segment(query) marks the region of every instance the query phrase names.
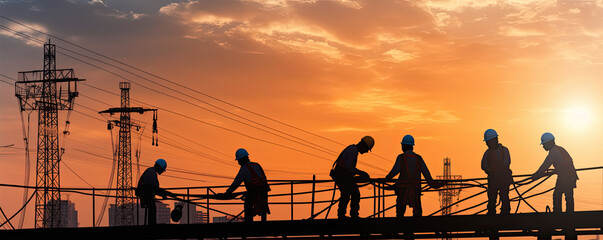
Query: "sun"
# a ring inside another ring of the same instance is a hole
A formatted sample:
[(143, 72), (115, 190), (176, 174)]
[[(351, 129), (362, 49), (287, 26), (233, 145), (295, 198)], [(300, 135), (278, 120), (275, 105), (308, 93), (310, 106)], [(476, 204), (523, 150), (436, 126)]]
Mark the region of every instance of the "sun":
[(583, 106), (576, 106), (567, 109), (564, 111), (565, 117), (565, 123), (570, 127), (576, 129), (580, 129), (585, 128), (589, 126), (593, 119), (592, 111), (588, 108)]

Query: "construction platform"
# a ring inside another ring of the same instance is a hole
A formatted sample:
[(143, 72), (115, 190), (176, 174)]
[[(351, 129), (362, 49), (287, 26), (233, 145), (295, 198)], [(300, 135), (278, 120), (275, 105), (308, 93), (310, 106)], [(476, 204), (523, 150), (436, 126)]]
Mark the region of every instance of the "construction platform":
[(333, 219), (315, 220), (274, 221), (245, 223), (241, 222), (202, 224), (176, 224), (149, 226), (101, 227), (40, 229), (0, 230), (0, 239), (159, 239), (189, 239), (218, 238), (222, 239), (235, 238), (286, 238), (290, 239), (327, 238), (352, 238), (385, 239), (408, 238), (461, 238), (523, 236), (533, 236), (542, 239), (549, 239), (553, 236), (560, 235), (592, 235), (603, 234), (603, 211), (589, 211), (570, 213), (529, 213), (491, 216), (485, 215), (436, 216), (415, 218), (409, 217), (403, 219), (391, 218), (377, 218), (350, 220), (339, 220)]

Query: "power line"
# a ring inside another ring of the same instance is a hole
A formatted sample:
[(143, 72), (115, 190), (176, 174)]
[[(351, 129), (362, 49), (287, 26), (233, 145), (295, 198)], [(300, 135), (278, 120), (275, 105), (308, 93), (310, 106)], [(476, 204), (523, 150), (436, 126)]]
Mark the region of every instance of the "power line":
[[(227, 179), (233, 179), (230, 177), (219, 175), (202, 173), (198, 172), (195, 172), (188, 170), (172, 167), (170, 167), (170, 172), (177, 172), (185, 174), (200, 176)], [(74, 150), (94, 156), (105, 159), (113, 161), (113, 159), (105, 156), (80, 149), (74, 149)], [(150, 167), (152, 166), (140, 164), (141, 166), (146, 167)]]
[[(262, 142), (285, 148), (302, 153), (326, 160), (331, 161), (333, 160), (324, 157), (301, 150), (280, 144), (276, 143), (266, 140), (254, 137), (244, 133), (217, 125), (204, 121), (181, 114), (170, 110), (154, 106), (154, 107), (159, 109), (191, 120), (211, 126), (234, 133)], [(101, 67), (85, 61), (76, 58), (64, 53), (60, 53), (66, 56), (75, 60), (97, 68), (126, 80), (129, 80), (122, 76)], [(20, 33), (13, 30), (0, 25), (2, 29), (13, 32), (18, 35), (31, 40), (39, 42), (40, 44), (41, 40), (31, 37), (25, 34)], [(144, 88), (148, 87), (135, 83)], [(378, 169), (384, 171), (383, 169), (376, 167)], [(146, 104), (152, 106), (154, 105)], [(142, 101), (136, 101), (141, 102)]]
[[(59, 48), (66, 51), (110, 66), (131, 74), (137, 77), (177, 93), (198, 101), (230, 114), (266, 128), (272, 130), (270, 131), (261, 128), (225, 115), (215, 111), (189, 101), (152, 88), (145, 85), (134, 82), (133, 83), (141, 87), (159, 94), (164, 95), (189, 104), (209, 112), (247, 126), (273, 135), (287, 140), (331, 155), (336, 155), (336, 152), (306, 140), (302, 139), (252, 120), (224, 109), (205, 101), (157, 82), (110, 63), (91, 57), (73, 51), (59, 46)], [(65, 55), (77, 61), (84, 62), (84, 61), (63, 53)], [(128, 79), (117, 74), (113, 73), (115, 75), (123, 79), (128, 80)], [(274, 131), (290, 137), (285, 137), (273, 132)], [(0, 25), (0, 27), (13, 30), (5, 26)], [(90, 65), (100, 68), (87, 62)], [(29, 35), (32, 39), (37, 39)], [(20, 34), (26, 35), (24, 32)], [(290, 139), (292, 138), (298, 139), (299, 140)]]
[(63, 158), (61, 162), (66, 167), (81, 180), (85, 183), (92, 188), (94, 188), (93, 186), (78, 174), (72, 169), (68, 166), (64, 160)]
[[(266, 116), (239, 106), (189, 87), (159, 76), (102, 54), (61, 38), (39, 30), (4, 16), (0, 16), (0, 17), (47, 36), (55, 38), (81, 49), (118, 63), (144, 73), (170, 83), (228, 105), (245, 111), (295, 129), (312, 135), (341, 145), (345, 145), (341, 143), (310, 132), (275, 119)], [(288, 140), (323, 152), (319, 148), (324, 149), (332, 154), (336, 155), (337, 152), (323, 147), (319, 145), (273, 128), (234, 113), (207, 102), (184, 93), (139, 75), (128, 70), (107, 62), (72, 51), (68, 49), (62, 48), (69, 52), (103, 63), (121, 70), (136, 76), (140, 78), (173, 91), (184, 95), (225, 112), (272, 130), (305, 142), (318, 147), (318, 148), (309, 146), (306, 144), (273, 133), (250, 125), (223, 115), (219, 113), (197, 105), (199, 107), (203, 109), (238, 122)], [(376, 154), (371, 154), (377, 157), (385, 160), (391, 162), (391, 160)], [(145, 88), (147, 87), (139, 84), (137, 84)], [(158, 93), (168, 95), (162, 92), (158, 92)], [(150, 90), (157, 91), (152, 89), (146, 88)], [(370, 164), (366, 164), (371, 168)], [(185, 101), (190, 104), (192, 103)], [(177, 98), (172, 96), (170, 97)]]
[(345, 144), (338, 142), (303, 129), (294, 126), (275, 119), (261, 114), (256, 112), (231, 103), (221, 99), (200, 91), (186, 86), (165, 78), (128, 64), (92, 50), (81, 46), (72, 42), (48, 33), (39, 30), (27, 25), (14, 20), (0, 14), (0, 17), (32, 30), (50, 37), (52, 37), (81, 49), (105, 58), (136, 70), (165, 81), (188, 90), (217, 101), (253, 114), (261, 117), (278, 123), (283, 125), (297, 130), (323, 139), (337, 144), (345, 146)]
[[(224, 163), (229, 166), (233, 166), (235, 164), (231, 164), (227, 161), (221, 161), (214, 157), (210, 155), (197, 153), (190, 150), (184, 149), (182, 146), (189, 148), (191, 148), (175, 140), (167, 139), (177, 144), (181, 145), (180, 147), (173, 144), (167, 143), (167, 145), (171, 146), (184, 151), (207, 158), (211, 160), (214, 160), (219, 162)], [(104, 121), (104, 120), (76, 110), (73, 111), (83, 115), (94, 119), (100, 121)], [(303, 173), (281, 170), (274, 170), (275, 172), (279, 172), (291, 174), (311, 174), (309, 173)], [(109, 104), (99, 100), (87, 96), (81, 95), (87, 98), (103, 104), (109, 105)], [(78, 106), (87, 109), (91, 111), (96, 112), (96, 110), (78, 103)], [(189, 141), (194, 142), (194, 141), (184, 138)], [(12, 84), (5, 81), (4, 82), (8, 84)], [(146, 139), (150, 137), (145, 135)], [(6, 77), (6, 75), (2, 74), (1, 75)], [(212, 149), (206, 146), (206, 148)], [(222, 154), (227, 156), (226, 154), (222, 153)], [(179, 136), (179, 135), (172, 133), (173, 134)], [(73, 172), (78, 176), (77, 173)], [(171, 132), (166, 130), (165, 130), (167, 132)], [(81, 179), (85, 182), (87, 181)]]
[[(170, 141), (174, 142), (176, 144), (180, 145), (180, 147), (171, 144), (167, 144), (169, 145), (179, 149), (185, 151), (213, 160), (225, 164), (229, 166), (233, 166), (235, 165), (229, 162), (231, 161), (227, 161), (221, 160), (211, 155), (204, 153), (191, 152), (191, 150), (188, 150), (181, 147), (183, 147), (189, 148), (194, 150), (194, 148), (185, 145), (175, 140), (170, 139), (164, 136), (164, 138), (166, 138)], [(183, 138), (189, 141), (194, 143), (194, 141), (187, 139), (172, 132), (164, 129), (164, 131), (168, 132), (178, 137)], [(87, 98), (103, 104), (109, 105), (109, 104), (99, 100), (86, 96), (85, 97)], [(80, 104), (77, 105), (91, 111), (96, 112), (96, 110)], [(214, 151), (219, 153), (221, 153), (209, 147), (200, 144), (196, 144), (206, 148)], [(147, 124), (149, 124), (143, 121), (139, 121)], [(97, 118), (94, 119), (105, 121)], [(92, 117), (89, 115), (85, 115), (90, 117)], [(149, 138), (149, 137), (145, 135), (145, 137)], [(79, 94), (82, 96), (84, 95)]]

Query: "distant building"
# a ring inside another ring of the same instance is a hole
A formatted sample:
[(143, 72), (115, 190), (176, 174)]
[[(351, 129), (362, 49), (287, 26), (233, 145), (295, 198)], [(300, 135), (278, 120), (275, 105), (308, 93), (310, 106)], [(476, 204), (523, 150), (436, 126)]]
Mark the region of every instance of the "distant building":
[(198, 212), (197, 213), (197, 220), (198, 222), (196, 223), (209, 223), (209, 217), (207, 212), (204, 212), (200, 211)]
[[(171, 211), (168, 204), (165, 204), (160, 201), (156, 201), (157, 215), (157, 224), (170, 224), (170, 215)], [(144, 225), (145, 221), (145, 208), (141, 208), (138, 204), (135, 203), (134, 212), (134, 216), (138, 219), (133, 220), (139, 224), (137, 225)], [(116, 226), (115, 221), (115, 214), (116, 208), (115, 204), (110, 204), (109, 211), (109, 226)]]
[(226, 216), (220, 216), (218, 217), (213, 217), (213, 223), (221, 223), (228, 222), (228, 220)]
[(78, 219), (78, 212), (75, 208), (75, 203), (74, 203), (69, 200), (61, 200), (61, 217), (62, 221), (60, 225), (61, 227), (76, 228), (79, 226)]
[[(76, 209), (75, 208), (75, 203), (74, 203), (69, 200), (61, 200), (60, 203), (60, 218), (61, 220), (57, 227), (68, 228), (77, 228), (79, 224), (78, 221), (78, 213)], [(45, 217), (46, 215), (46, 210), (44, 213)], [(52, 203), (48, 203), (49, 205)]]
[(160, 224), (170, 224), (171, 219), (170, 215), (171, 213), (171, 211), (168, 204), (163, 203), (159, 201), (156, 202), (157, 212), (157, 223)]
[(233, 220), (233, 217), (229, 216), (221, 216), (217, 217), (213, 217), (213, 223), (219, 223), (236, 222), (243, 222), (244, 219), (240, 217), (236, 219)]
[[(180, 219), (179, 224), (188, 224), (207, 223), (207, 213), (203, 213), (202, 211), (197, 211), (196, 206), (196, 205), (189, 203), (183, 203), (182, 216), (181, 221)], [(175, 207), (182, 203), (174, 203), (174, 207)]]

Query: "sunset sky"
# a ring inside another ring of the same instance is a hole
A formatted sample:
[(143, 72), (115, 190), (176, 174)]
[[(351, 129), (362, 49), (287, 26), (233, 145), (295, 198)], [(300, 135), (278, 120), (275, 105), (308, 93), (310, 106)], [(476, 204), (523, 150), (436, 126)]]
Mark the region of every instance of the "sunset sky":
[[(598, 147), (603, 146), (603, 80), (603, 1), (437, 0), (426, 1), (346, 0), (211, 0), (180, 1), (158, 0), (114, 0), (24, 1), (2, 0), (0, 4), (0, 15), (14, 20), (155, 75), (149, 75), (52, 37), (51, 42), (57, 44), (57, 68), (73, 68), (78, 77), (87, 80), (77, 87), (80, 94), (70, 118), (70, 135), (60, 138), (66, 150), (62, 161), (95, 188), (106, 188), (111, 170), (111, 133), (107, 129), (106, 118), (96, 112), (120, 105), (118, 82), (130, 80), (132, 105), (159, 109), (159, 147), (151, 146), (151, 138), (142, 137), (140, 164), (151, 165), (158, 157), (168, 160), (168, 171), (159, 178), (163, 187), (229, 185), (239, 169), (233, 157), (237, 148), (247, 148), (252, 161), (260, 162), (271, 179), (325, 179), (333, 162), (344, 147), (369, 134), (377, 140), (372, 153), (360, 155), (358, 167), (377, 179), (386, 176), (399, 152), (401, 138), (408, 133), (416, 137), (416, 153), (422, 155), (433, 176), (443, 174), (442, 159), (452, 158), (452, 172), (467, 178), (486, 177), (479, 165), (486, 146), (482, 140), (484, 131), (489, 128), (497, 130), (502, 144), (510, 149), (513, 174), (532, 174), (540, 165), (548, 153), (539, 146), (541, 133), (551, 132), (573, 157), (576, 168), (603, 166)], [(41, 70), (43, 66), (43, 49), (39, 43), (19, 37), (6, 27), (47, 42), (49, 37), (4, 18), (0, 19), (0, 94), (0, 146), (15, 144), (0, 149), (0, 184), (23, 184), (25, 163), (22, 124), (13, 84), (19, 71)], [(575, 196), (577, 210), (601, 210), (603, 206), (603, 170), (581, 172)], [(22, 190), (0, 187), (0, 206), (11, 215), (21, 207)], [(62, 194), (76, 202), (81, 226), (91, 226), (90, 197)], [(31, 176), (30, 185), (34, 185), (37, 114), (33, 112), (30, 120)], [(91, 187), (62, 165), (60, 184), (64, 187)], [(425, 214), (439, 209), (437, 192), (423, 195)], [(535, 198), (531, 202), (540, 212), (552, 203), (552, 192)], [(372, 199), (362, 205), (361, 216), (372, 215)], [(268, 219), (287, 219), (290, 213), (286, 209), (271, 215)], [(151, 123), (151, 114), (133, 114), (135, 119)], [(25, 227), (33, 227), (33, 208), (29, 208)], [(66, 112), (60, 112), (59, 129), (64, 130)], [(170, 168), (194, 171), (195, 175), (170, 172)], [(133, 150), (139, 144), (139, 133), (133, 133)], [(554, 179), (538, 188), (542, 191), (554, 186)], [(307, 218), (306, 210), (300, 210), (295, 218)], [(143, 134), (150, 137), (151, 125), (147, 124)], [(531, 212), (529, 208), (520, 207), (521, 212)], [(461, 198), (474, 191), (461, 192)]]

